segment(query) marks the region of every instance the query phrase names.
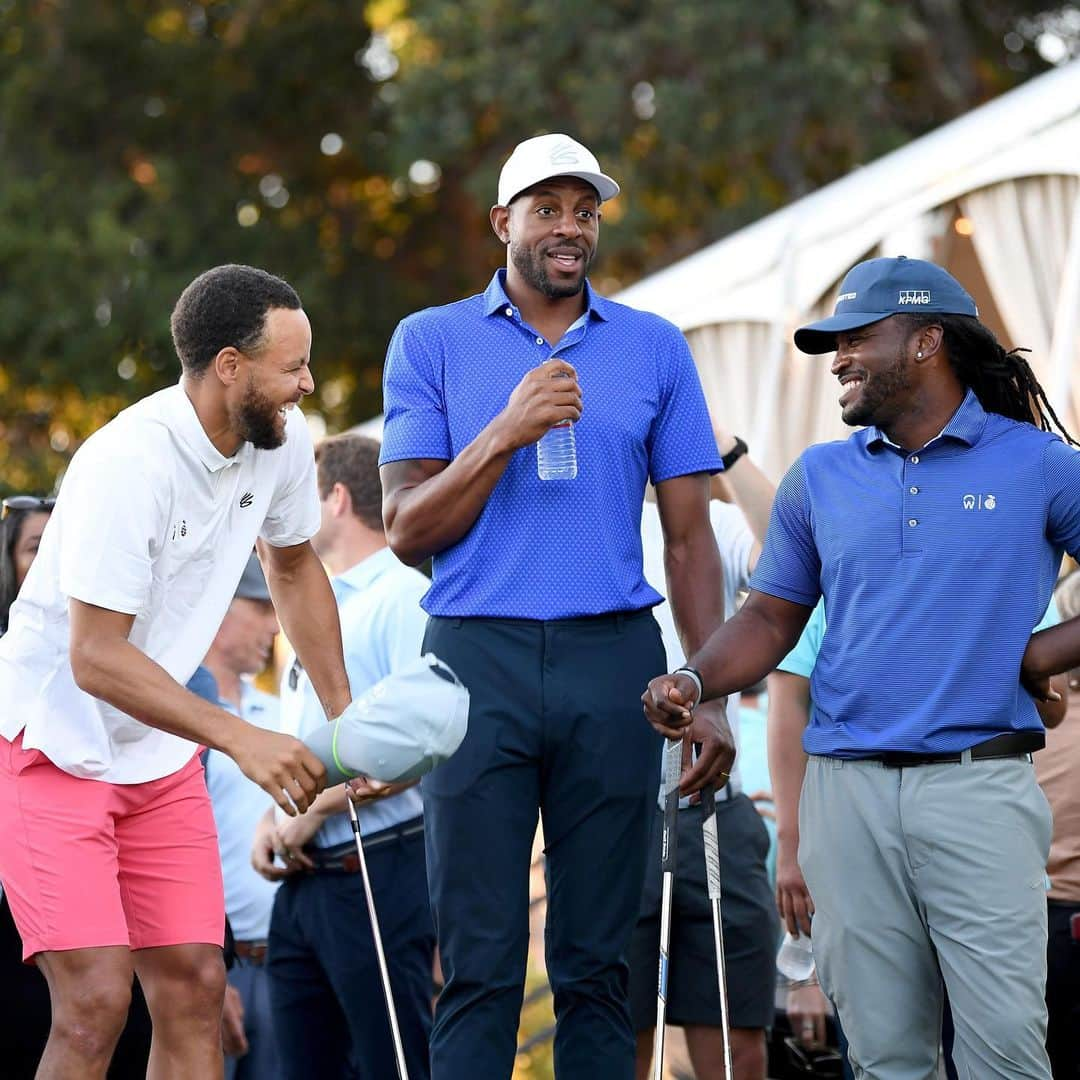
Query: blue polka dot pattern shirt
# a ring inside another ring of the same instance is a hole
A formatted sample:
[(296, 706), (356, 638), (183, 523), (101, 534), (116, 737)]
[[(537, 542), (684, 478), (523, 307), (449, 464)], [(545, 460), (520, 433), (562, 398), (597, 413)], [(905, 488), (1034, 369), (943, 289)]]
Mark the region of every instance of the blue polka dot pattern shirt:
[(661, 601), (643, 577), (640, 523), (646, 478), (655, 484), (683, 474), (718, 471), (721, 467), (701, 386), (685, 338), (667, 321), (597, 296), (586, 283), (587, 310), (554, 347), (526, 323), (507, 296), (501, 269), (484, 293), (453, 304), (421, 311), (401, 321), (391, 341), (384, 372), (385, 421), (381, 463), (410, 459), (452, 460), (499, 414), (521, 379), (540, 363), (557, 356), (576, 368), (583, 398), (583, 415), (574, 428), (579, 472), (575, 480), (539, 480), (535, 444), (516, 451), (470, 532), (433, 560), (433, 583), (422, 604), (430, 614), (442, 616), (556, 619), (641, 609)]
[(1047, 610), (1063, 552), (1080, 552), (1080, 452), (1048, 433), (985, 411), (970, 390), (943, 432), (919, 451), (902, 451), (873, 426), (845, 440), (807, 449), (780, 484), (764, 548), (750, 583), (754, 589), (811, 607), (823, 594), (829, 617), (810, 684), (815, 713), (803, 741), (808, 753), (855, 759), (886, 751), (938, 753), (962, 751), (1001, 732), (1042, 729), (1032, 698), (1019, 685), (1019, 664), (1032, 631)]

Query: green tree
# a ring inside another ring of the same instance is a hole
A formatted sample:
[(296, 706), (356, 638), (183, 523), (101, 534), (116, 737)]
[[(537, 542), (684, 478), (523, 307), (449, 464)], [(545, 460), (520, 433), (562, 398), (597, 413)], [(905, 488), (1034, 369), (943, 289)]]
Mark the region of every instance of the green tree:
[(481, 288), (500, 256), (486, 220), (500, 163), (515, 141), (541, 131), (566, 129), (590, 144), (626, 190), (608, 209), (598, 284), (609, 292), (951, 118), (1047, 65), (1035, 47), (1049, 17), (1067, 39), (1072, 22), (1035, 4), (974, 0), (754, 0), (595, 0), (370, 0), (365, 7), (332, 0), (237, 0), (201, 4), (162, 0), (0, 0), (0, 490), (48, 488), (79, 442), (124, 404), (177, 378), (167, 316), (182, 287), (201, 269), (225, 261), (246, 261), (280, 273), (297, 286), (313, 319), (317, 407), (333, 430), (379, 411), (381, 363), (392, 327), (408, 311)]

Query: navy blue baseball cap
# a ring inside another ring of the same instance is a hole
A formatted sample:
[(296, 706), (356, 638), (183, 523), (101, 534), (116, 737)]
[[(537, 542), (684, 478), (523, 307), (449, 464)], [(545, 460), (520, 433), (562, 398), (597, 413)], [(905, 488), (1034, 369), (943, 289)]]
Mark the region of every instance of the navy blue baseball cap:
[(942, 268), (927, 261), (898, 256), (894, 258), (875, 258), (858, 264), (848, 272), (841, 284), (834, 315), (798, 329), (794, 333), (795, 347), (806, 353), (819, 355), (837, 349), (836, 337), (838, 333), (857, 329), (898, 313), (927, 313), (958, 314), (978, 317), (976, 303), (958, 281)]

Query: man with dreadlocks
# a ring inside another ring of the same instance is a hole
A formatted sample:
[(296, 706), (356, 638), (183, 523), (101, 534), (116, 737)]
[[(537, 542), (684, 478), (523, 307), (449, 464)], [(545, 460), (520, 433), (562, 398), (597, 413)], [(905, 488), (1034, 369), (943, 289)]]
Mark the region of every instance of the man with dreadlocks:
[(1045, 867), (1051, 832), (1050, 812), (1034, 778), (1030, 754), (1044, 744), (1034, 699), (1050, 696), (1045, 676), (1080, 660), (1080, 626), (1069, 623), (1031, 637), (1049, 602), (1063, 550), (1080, 555), (1080, 453), (1048, 430), (1054, 414), (1024, 357), (1004, 350), (978, 320), (975, 304), (959, 283), (939, 267), (920, 260), (884, 257), (859, 264), (843, 279), (834, 316), (795, 332), (796, 346), (808, 353), (836, 352), (831, 371), (840, 380), (842, 419), (865, 428), (845, 440), (805, 450), (781, 484), (748, 601), (677, 673), (653, 679), (642, 698), (652, 725), (671, 738), (683, 732), (697, 703), (755, 683), (791, 649), (820, 595), (829, 619), (812, 679), (813, 712), (802, 741), (809, 758), (801, 797), (799, 861), (815, 908), (811, 933), (821, 984), (838, 1009), (857, 1076), (883, 1080), (925, 1080), (936, 1076), (943, 990), (946, 986), (956, 1026), (955, 1056), (962, 1076), (1049, 1079), (1044, 995), (1046, 934)]

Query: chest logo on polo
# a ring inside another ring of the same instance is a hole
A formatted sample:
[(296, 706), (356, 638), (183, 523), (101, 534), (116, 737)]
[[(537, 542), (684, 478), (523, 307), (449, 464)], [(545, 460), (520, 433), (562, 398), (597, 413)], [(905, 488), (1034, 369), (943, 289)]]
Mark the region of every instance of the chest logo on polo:
[(242, 495), (239, 501), (239, 506), (242, 508), (246, 508), (253, 504), (253, 493), (249, 491), (245, 491)]
[(181, 519), (173, 524), (171, 536), (172, 541), (176, 541), (180, 537), (185, 537), (187, 534), (187, 528), (186, 519)]
[(900, 290), (898, 304), (923, 305), (931, 303), (931, 295), (929, 290)]
[(992, 494), (965, 494), (962, 499), (962, 503), (965, 510), (995, 510), (997, 503), (996, 497)]

